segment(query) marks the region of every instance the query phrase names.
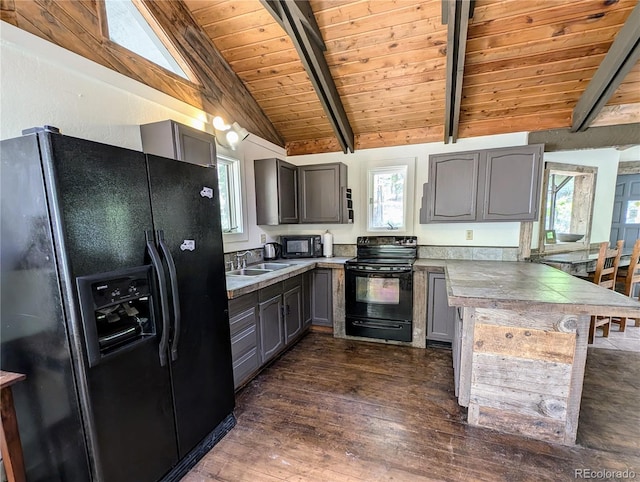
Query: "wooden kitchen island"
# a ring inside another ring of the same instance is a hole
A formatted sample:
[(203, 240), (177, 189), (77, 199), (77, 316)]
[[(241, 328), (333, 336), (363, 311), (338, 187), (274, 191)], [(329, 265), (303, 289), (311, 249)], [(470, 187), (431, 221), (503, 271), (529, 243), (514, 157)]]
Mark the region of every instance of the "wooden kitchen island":
[(468, 423), (547, 441), (565, 444), (575, 444), (587, 348), (587, 339), (590, 315), (638, 316), (640, 303), (546, 265), (520, 262), (446, 260), (445, 268), (449, 306), (458, 307), (453, 348), (454, 370), (459, 405), (468, 407)]

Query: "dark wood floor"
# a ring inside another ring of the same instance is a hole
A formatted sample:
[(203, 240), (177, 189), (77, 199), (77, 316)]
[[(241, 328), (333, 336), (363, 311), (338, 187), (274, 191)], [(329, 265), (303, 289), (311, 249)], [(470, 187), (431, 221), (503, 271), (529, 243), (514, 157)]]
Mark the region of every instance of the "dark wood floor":
[[(634, 380), (624, 377), (614, 380), (613, 384), (628, 383), (636, 390), (620, 390), (614, 408), (628, 404), (623, 416), (636, 412), (629, 425), (620, 435), (629, 438), (634, 431), (636, 445), (619, 446), (613, 433), (599, 439), (597, 432), (610, 430), (598, 413), (598, 402), (589, 402), (592, 408), (585, 420), (581, 419), (579, 431), (582, 442), (598, 448), (560, 446), (468, 426), (464, 423), (464, 414), (454, 399), (450, 351), (441, 349), (423, 350), (341, 340), (326, 334), (312, 332), (237, 395), (237, 425), (183, 480), (187, 482), (204, 481), (410, 481), (433, 480), (557, 481), (574, 479), (574, 469), (634, 471), (640, 478), (640, 455), (637, 449), (638, 425), (638, 363)], [(609, 378), (599, 374), (593, 377), (592, 392), (603, 391), (601, 410), (607, 414), (610, 390), (604, 386)]]

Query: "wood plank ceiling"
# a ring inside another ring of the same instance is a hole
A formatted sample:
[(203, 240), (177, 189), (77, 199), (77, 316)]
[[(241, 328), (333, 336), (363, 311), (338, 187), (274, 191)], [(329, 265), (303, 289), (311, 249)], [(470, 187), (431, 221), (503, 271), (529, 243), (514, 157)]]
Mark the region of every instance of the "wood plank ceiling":
[[(630, 13), (637, 4), (637, 0), (478, 0), (469, 23), (458, 134), (459, 138), (523, 131), (570, 128), (573, 109)], [(327, 48), (325, 56), (355, 136), (355, 149), (439, 141), (443, 140), (446, 72), (447, 26), (442, 24), (440, 0), (415, 1), (403, 0), (311, 0), (310, 4)], [(289, 155), (342, 150), (291, 40), (258, 0), (185, 0), (188, 9), (245, 85), (285, 142)], [(640, 66), (636, 65), (619, 87), (593, 125), (609, 125), (638, 122), (640, 115)]]

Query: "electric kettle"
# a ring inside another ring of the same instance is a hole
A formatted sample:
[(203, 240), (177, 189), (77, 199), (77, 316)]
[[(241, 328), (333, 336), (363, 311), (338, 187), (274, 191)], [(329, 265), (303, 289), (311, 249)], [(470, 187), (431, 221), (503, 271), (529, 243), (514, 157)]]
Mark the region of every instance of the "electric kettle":
[(273, 243), (266, 243), (263, 248), (263, 260), (271, 260), (278, 259), (281, 254), (281, 248), (280, 244), (272, 242)]

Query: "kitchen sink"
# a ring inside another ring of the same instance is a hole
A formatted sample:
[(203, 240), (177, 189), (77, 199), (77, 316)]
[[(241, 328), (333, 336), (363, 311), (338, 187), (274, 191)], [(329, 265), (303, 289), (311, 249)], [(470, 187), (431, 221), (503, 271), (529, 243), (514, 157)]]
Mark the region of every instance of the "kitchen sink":
[(231, 276), (257, 276), (268, 273), (272, 271), (271, 269), (264, 269), (246, 268), (235, 270), (226, 272), (225, 274)]
[(291, 264), (272, 262), (274, 263), (265, 262), (267, 263), (262, 263), (251, 266), (251, 268), (255, 268), (269, 270), (277, 270), (286, 268), (290, 266), (291, 266)]

